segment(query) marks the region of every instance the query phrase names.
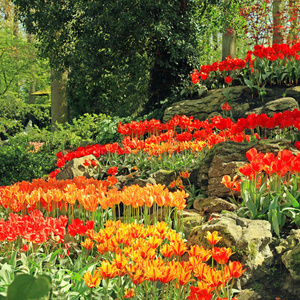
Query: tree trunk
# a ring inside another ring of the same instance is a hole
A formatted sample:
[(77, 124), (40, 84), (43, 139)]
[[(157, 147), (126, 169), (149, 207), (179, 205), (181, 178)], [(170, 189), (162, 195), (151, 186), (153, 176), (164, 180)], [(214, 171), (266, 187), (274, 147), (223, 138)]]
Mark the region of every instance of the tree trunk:
[(68, 115), (67, 94), (67, 84), (68, 72), (66, 71), (62, 74), (57, 72), (56, 70), (52, 69), (51, 72), (51, 130), (54, 131), (57, 123), (64, 123), (68, 122)]
[(235, 58), (237, 56), (236, 49), (236, 32), (233, 27), (228, 27), (223, 34), (222, 39), (222, 60), (224, 60), (229, 54), (231, 58)]
[(273, 0), (273, 44), (276, 43), (278, 44), (283, 43), (284, 37), (283, 26), (284, 28), (285, 22), (283, 17), (284, 5), (284, 0)]
[(237, 56), (236, 49), (236, 32), (234, 28), (232, 26), (232, 15), (230, 12), (230, 5), (231, 1), (227, 0), (225, 0), (226, 7), (224, 11), (224, 13), (227, 17), (226, 23), (225, 23), (223, 28), (224, 28), (222, 36), (222, 60), (224, 60), (229, 54), (231, 58), (235, 58)]
[[(36, 92), (36, 79), (33, 79), (33, 80), (29, 87), (28, 100), (28, 104), (35, 104), (36, 99), (34, 94), (33, 96), (32, 93)], [(27, 42), (29, 43), (33, 43), (33, 36), (31, 34), (27, 33)]]
[(32, 95), (32, 93), (36, 92), (36, 80), (35, 78), (31, 84), (30, 84), (28, 96), (28, 104), (35, 104), (36, 98), (35, 100), (35, 95)]

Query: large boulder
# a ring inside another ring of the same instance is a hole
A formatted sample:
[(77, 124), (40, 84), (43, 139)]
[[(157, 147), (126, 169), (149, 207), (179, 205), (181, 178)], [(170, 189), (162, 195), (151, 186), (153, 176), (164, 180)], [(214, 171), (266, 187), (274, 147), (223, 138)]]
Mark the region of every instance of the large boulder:
[[(220, 115), (222, 112), (221, 105), (228, 101), (224, 95), (225, 89), (216, 89), (208, 91), (205, 97), (198, 99), (190, 100), (186, 100), (174, 103), (172, 106), (167, 108), (164, 113), (163, 120), (164, 123), (168, 122), (175, 114), (180, 115), (193, 116), (195, 119), (204, 120), (215, 115)], [(243, 116), (245, 111), (249, 110), (250, 106), (248, 102), (244, 103), (240, 102), (234, 102), (236, 100), (241, 99), (243, 94), (247, 91), (247, 86), (237, 86), (235, 87), (230, 87), (226, 90), (229, 92), (230, 97), (233, 101), (230, 105), (234, 114), (233, 117), (235, 118)]]
[[(87, 178), (91, 178), (95, 176), (96, 174), (101, 172), (102, 169), (99, 163), (94, 155), (83, 156), (85, 157), (76, 158), (72, 159), (73, 160), (67, 162), (61, 171), (56, 175), (56, 179), (59, 180), (72, 179), (79, 176), (83, 176)], [(95, 160), (96, 162), (96, 166), (85, 166), (84, 164), (86, 159)]]
[(256, 113), (256, 114), (260, 114), (264, 113), (269, 116), (274, 116), (272, 115), (276, 112), (281, 112), (289, 110), (292, 111), (295, 109), (299, 109), (299, 105), (298, 103), (294, 98), (290, 97), (283, 97), (268, 102), (263, 106), (257, 107), (252, 110), (248, 111), (247, 114)]
[(256, 279), (261, 278), (266, 274), (268, 267), (272, 262), (273, 255), (270, 249), (269, 245), (272, 240), (271, 227), (270, 223), (268, 221), (260, 220), (251, 220), (244, 218), (242, 218), (233, 213), (219, 215), (213, 214), (211, 220), (201, 226), (194, 228), (190, 234), (187, 243), (188, 247), (198, 244), (208, 248), (210, 247), (205, 237), (207, 232), (217, 231), (222, 238), (217, 246), (222, 247), (230, 247), (235, 253), (231, 258), (231, 260), (237, 260), (244, 264), (247, 269), (239, 280), (238, 288), (247, 283), (247, 281), (253, 277)]
[(293, 97), (295, 99), (299, 102), (300, 102), (300, 86), (293, 86), (295, 87), (290, 87), (285, 90), (285, 95), (288, 97)]
[(220, 213), (223, 211), (236, 211), (238, 207), (234, 204), (223, 199), (216, 197), (209, 197), (207, 198), (199, 198), (194, 201), (193, 206), (196, 211), (204, 213)]

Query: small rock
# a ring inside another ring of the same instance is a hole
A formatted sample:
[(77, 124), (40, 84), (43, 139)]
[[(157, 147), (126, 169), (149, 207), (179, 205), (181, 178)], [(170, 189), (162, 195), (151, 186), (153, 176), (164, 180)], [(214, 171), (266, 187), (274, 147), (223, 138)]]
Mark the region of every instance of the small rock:
[(200, 198), (195, 200), (193, 206), (197, 211), (205, 212), (209, 213), (227, 211), (234, 211), (238, 208), (237, 207), (236, 205), (225, 200), (221, 198), (215, 197), (210, 197), (206, 198)]

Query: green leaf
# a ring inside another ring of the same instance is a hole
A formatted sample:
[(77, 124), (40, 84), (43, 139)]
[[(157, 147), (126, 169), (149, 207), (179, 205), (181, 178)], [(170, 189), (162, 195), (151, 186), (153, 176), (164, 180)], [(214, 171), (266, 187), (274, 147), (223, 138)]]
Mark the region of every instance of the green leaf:
[(257, 216), (257, 210), (256, 206), (251, 197), (250, 193), (246, 190), (245, 191), (245, 204), (250, 211), (252, 216), (251, 219), (255, 219)]
[(31, 275), (26, 274), (22, 274), (17, 276), (8, 288), (7, 293), (7, 300), (19, 300), (39, 299), (47, 295), (50, 291), (52, 285), (50, 276), (42, 275), (36, 278)]
[(269, 211), (268, 215), (268, 219), (271, 224), (271, 226), (274, 231), (277, 235), (279, 237), (280, 237), (279, 224), (278, 220), (278, 216), (277, 209), (273, 209)]
[(299, 203), (294, 197), (287, 189), (286, 191), (286, 195), (287, 193), (288, 198), (291, 202), (291, 203), (294, 208), (298, 208), (300, 205)]
[(245, 78), (244, 77), (244, 81), (247, 86), (251, 89), (253, 88), (253, 84), (252, 83), (249, 79)]

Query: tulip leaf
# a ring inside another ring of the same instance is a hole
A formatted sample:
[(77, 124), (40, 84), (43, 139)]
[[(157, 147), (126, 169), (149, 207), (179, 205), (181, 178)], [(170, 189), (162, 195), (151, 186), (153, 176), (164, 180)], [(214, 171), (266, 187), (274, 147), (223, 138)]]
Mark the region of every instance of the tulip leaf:
[(293, 195), (287, 190), (286, 189), (286, 193), (294, 208), (296, 208), (300, 206), (299, 202), (295, 199)]
[(257, 210), (256, 206), (251, 197), (250, 193), (246, 190), (245, 191), (245, 204), (249, 210), (252, 216), (251, 215), (251, 219), (255, 219), (257, 215)]
[(17, 300), (21, 299), (24, 300), (35, 299), (39, 299), (45, 296), (50, 292), (51, 286), (51, 278), (45, 275), (41, 275), (36, 278), (34, 276), (27, 274), (23, 274), (16, 276), (14, 280), (8, 288), (7, 293), (7, 300)]
[(244, 77), (244, 81), (249, 88), (252, 89), (253, 88), (253, 84), (249, 79), (245, 78)]

